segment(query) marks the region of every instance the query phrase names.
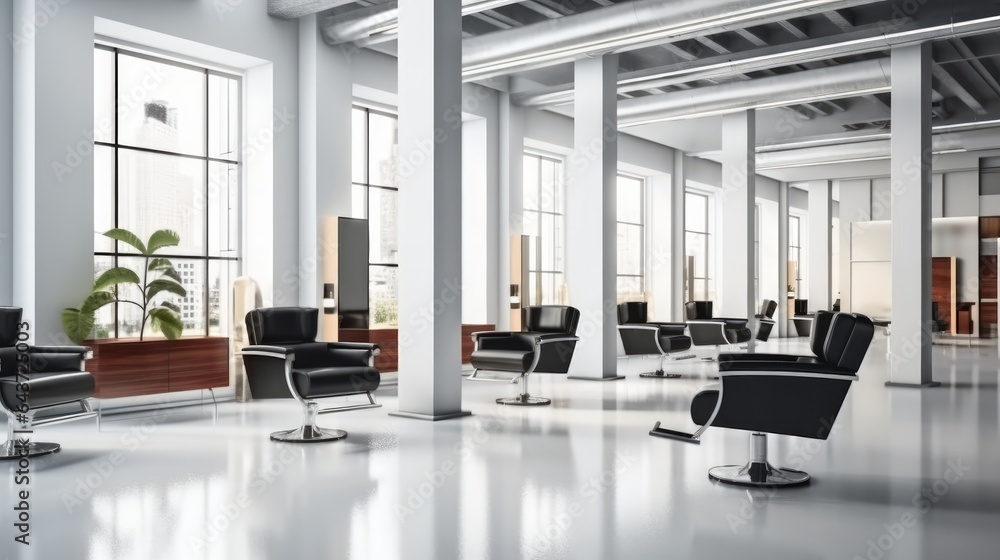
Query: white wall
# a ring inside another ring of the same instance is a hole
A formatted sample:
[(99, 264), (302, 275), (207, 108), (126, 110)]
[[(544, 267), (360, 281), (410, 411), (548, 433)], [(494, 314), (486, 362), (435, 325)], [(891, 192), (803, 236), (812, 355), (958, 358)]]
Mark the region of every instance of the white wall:
[(487, 266), (488, 247), (487, 228), (487, 120), (479, 118), (467, 120), (463, 123), (462, 138), (463, 150), (462, 167), (462, 322), (466, 325), (487, 323), (487, 309), (493, 301), (487, 297), (487, 281), (489, 277)]
[[(273, 62), (273, 108), (295, 116), (298, 112), (297, 23), (270, 18), (260, 2), (245, 2), (222, 14), (215, 2), (182, 2), (94, 0), (86, 2), (57, 3), (60, 8), (34, 36), (35, 58), (30, 64), (35, 74), (33, 82), (35, 108), (21, 128), (32, 128), (34, 153), (14, 164), (30, 168), (36, 176), (33, 183), (26, 173), (14, 189), (21, 197), (37, 199), (36, 223), (21, 222), (32, 231), (19, 233), (34, 237), (32, 251), (44, 256), (16, 290), (34, 320), (36, 336), (43, 342), (61, 337), (59, 318), (61, 308), (78, 304), (89, 288), (93, 274), (93, 158), (88, 155), (60, 179), (54, 175), (53, 162), (65, 162), (68, 152), (94, 129), (93, 76), (93, 50), (96, 16)], [(298, 154), (297, 123), (293, 120), (280, 129), (276, 125), (272, 140), (275, 187), (271, 204), (274, 224), (273, 280), (276, 285), (285, 271), (296, 271)], [(284, 290), (275, 290), (274, 304), (295, 303), (297, 287), (293, 282)], [(32, 11), (35, 4), (29, 0), (17, 0)]]
[[(12, 121), (13, 109), (12, 100), (13, 90), (12, 83), (13, 67), (13, 41), (0, 41), (0, 75), (5, 78), (0, 81), (0, 305), (17, 305), (13, 300), (13, 199), (12, 172), (13, 128)], [(7, 37), (12, 33), (13, 3), (3, 2), (0, 6), (0, 35)]]

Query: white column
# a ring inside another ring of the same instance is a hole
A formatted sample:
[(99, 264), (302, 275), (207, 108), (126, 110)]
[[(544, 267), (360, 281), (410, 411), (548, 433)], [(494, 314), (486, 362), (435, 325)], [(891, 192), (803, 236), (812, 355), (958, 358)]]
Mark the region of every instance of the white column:
[(685, 292), (684, 263), (686, 257), (685, 236), (685, 194), (686, 184), (685, 157), (683, 152), (679, 150), (674, 150), (671, 192), (671, 212), (670, 216), (671, 242), (671, 298), (672, 320), (682, 322), (686, 320), (684, 307), (685, 299)]
[[(13, 90), (11, 77), (13, 76), (13, 44), (10, 40), (0, 43), (0, 75), (7, 77), (0, 86), (0, 132), (0, 169), (6, 170), (0, 177), (0, 305), (15, 305), (13, 299), (13, 189), (11, 169), (13, 148), (12, 144)], [(13, 3), (4, 3), (0, 9), (0, 35), (5, 37), (13, 31)]]
[(892, 91), (891, 186), (892, 308), (890, 385), (917, 386), (931, 386), (931, 338), (929, 326), (930, 313), (931, 195), (930, 86), (930, 44), (892, 48)]
[(566, 190), (566, 279), (569, 290), (570, 304), (582, 311), (578, 332), (580, 339), (570, 369), (570, 378), (595, 380), (624, 379), (617, 375), (616, 340), (616, 187), (617, 165), (617, 56), (610, 55), (578, 60), (575, 64), (575, 150), (569, 161), (569, 181)]
[(461, 275), (462, 147), (461, 124), (449, 116), (461, 105), (461, 0), (401, 0), (399, 7), (399, 162), (398, 166), (399, 200), (399, 412), (394, 414), (434, 421), (468, 414), (461, 411)]
[(829, 310), (832, 304), (831, 293), (832, 217), (832, 193), (831, 182), (827, 180), (809, 182), (807, 188), (808, 198), (809, 254), (809, 305), (812, 310)]
[(751, 110), (723, 116), (722, 177), (722, 194), (717, 203), (721, 205), (722, 258), (720, 263), (719, 301), (713, 315), (721, 317), (749, 318), (748, 326), (754, 333), (756, 328), (754, 317), (758, 304), (755, 300), (753, 287), (755, 188), (755, 112)]
[[(500, 93), (498, 102), (499, 106), (499, 142), (500, 156), (499, 171), (498, 216), (497, 220), (499, 233), (498, 278), (498, 297), (497, 330), (504, 331), (511, 329), (510, 291), (511, 277), (511, 238), (522, 234), (523, 212), (523, 166), (524, 146), (523, 111), (511, 102), (509, 93)], [(522, 304), (527, 304), (526, 299), (522, 299)]]
[(780, 182), (778, 190), (779, 194), (778, 213), (778, 264), (779, 290), (777, 303), (778, 307), (778, 337), (787, 337), (788, 321), (788, 297), (787, 299), (789, 281), (788, 274), (789, 200), (788, 183)]

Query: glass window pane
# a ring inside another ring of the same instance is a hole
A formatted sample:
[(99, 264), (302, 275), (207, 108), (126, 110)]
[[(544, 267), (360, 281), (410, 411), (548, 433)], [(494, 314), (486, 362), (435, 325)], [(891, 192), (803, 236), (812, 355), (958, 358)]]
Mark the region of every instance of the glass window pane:
[[(115, 326), (114, 322), (115, 304), (111, 304), (103, 307), (96, 312), (95, 319), (94, 328), (89, 338), (96, 339), (113, 338), (115, 335)], [(95, 270), (95, 279), (101, 274), (114, 267), (114, 257), (108, 256), (95, 256), (94, 268)]]
[(789, 216), (789, 244), (792, 246), (800, 246), (799, 239), (799, 217)]
[(118, 92), (119, 142), (128, 145), (196, 155), (205, 155), (205, 141), (206, 77), (204, 72), (157, 62), (120, 53), (118, 57)]
[(239, 158), (239, 81), (232, 78), (215, 75), (208, 75), (209, 105), (209, 117), (208, 126), (209, 156), (222, 159), (235, 160)]
[[(203, 336), (205, 332), (205, 315), (206, 309), (205, 286), (205, 261), (180, 259), (173, 259), (174, 266), (181, 278), (181, 283), (187, 292), (186, 297), (164, 291), (156, 295), (151, 302), (150, 307), (156, 306), (165, 301), (171, 302), (180, 309), (179, 315), (184, 327), (183, 336)], [(139, 307), (130, 303), (118, 303), (119, 336), (124, 338), (139, 337), (141, 330), (144, 338), (163, 338), (162, 333), (157, 330), (148, 322), (143, 325), (143, 312)], [(120, 285), (119, 299), (141, 303), (142, 294), (136, 285)], [(119, 257), (119, 266), (133, 269), (141, 278), (145, 265), (145, 259), (138, 257)]]
[(98, 252), (114, 252), (114, 241), (101, 234), (115, 227), (114, 218), (115, 214), (114, 203), (114, 148), (102, 146), (95, 146), (94, 151), (94, 250)]
[(642, 227), (634, 225), (619, 223), (617, 226), (617, 273), (621, 274), (638, 276), (642, 274)]
[(114, 142), (114, 116), (115, 94), (114, 52), (104, 49), (95, 49), (94, 67), (95, 71), (94, 80), (94, 106), (95, 110), (94, 127), (94, 141)]
[(635, 277), (618, 277), (617, 282), (617, 299), (619, 303), (630, 301), (641, 301), (644, 297), (642, 286), (641, 278)]
[(643, 182), (634, 178), (618, 176), (617, 185), (617, 212), (619, 221), (634, 223), (643, 223), (642, 209), (643, 193)]
[(378, 188), (369, 188), (369, 217), (370, 239), (370, 263), (398, 263), (397, 207), (397, 191)]
[(554, 241), (555, 237), (554, 224), (554, 216), (551, 214), (542, 214), (541, 219), (542, 258), (541, 269), (548, 271), (555, 271)]
[(367, 219), (367, 207), (366, 202), (367, 192), (368, 188), (363, 185), (354, 184), (352, 187), (352, 213), (350, 217), (360, 219)]
[(558, 304), (555, 280), (555, 274), (551, 273), (541, 273), (542, 291), (542, 297), (543, 305), (554, 305)]
[[(229, 336), (233, 322), (238, 320), (242, 322), (242, 318), (233, 317), (233, 311), (229, 295), (233, 282), (239, 275), (239, 267), (237, 261), (222, 261), (214, 260), (209, 262), (209, 287), (208, 291), (209, 305), (209, 336)], [(189, 292), (189, 297), (193, 295)]]
[(369, 180), (372, 185), (396, 187), (397, 138), (397, 119), (390, 116), (369, 112), (369, 127), (368, 158)]
[[(119, 227), (127, 229), (144, 241), (155, 231), (162, 229), (174, 230), (180, 237), (180, 246), (167, 249), (171, 254), (204, 255), (206, 250), (204, 216), (205, 164), (202, 160), (119, 149), (119, 194), (118, 219)], [(119, 243), (119, 252), (137, 252), (123, 243)]]
[(558, 182), (557, 168), (557, 164), (551, 160), (545, 159), (541, 159), (541, 207), (543, 211), (554, 212), (558, 211), (557, 200), (558, 196), (557, 191)]
[(539, 162), (539, 158), (526, 155), (523, 161), (523, 182), (522, 186), (523, 194), (523, 208), (529, 210), (538, 210), (538, 198), (539, 184), (538, 180)]
[(523, 235), (536, 236), (538, 235), (538, 227), (539, 214), (536, 212), (526, 211), (523, 213), (522, 232)]
[(553, 241), (555, 246), (555, 263), (554, 268), (556, 271), (560, 271), (564, 270), (564, 257), (565, 253), (564, 246), (564, 217), (561, 215), (556, 215)]
[(689, 232), (686, 235), (686, 254), (689, 262), (694, 258), (693, 267), (693, 272), (695, 277), (704, 278), (708, 277), (707, 258), (707, 243), (708, 235)]
[(707, 232), (707, 197), (702, 195), (687, 193), (685, 199), (685, 227), (688, 231)]
[(238, 166), (234, 164), (215, 162), (209, 162), (208, 210), (209, 230), (209, 256), (236, 257), (239, 253), (239, 229)]
[(367, 112), (359, 108), (354, 108), (352, 112), (352, 181), (356, 183), (367, 183), (367, 166), (366, 162), (367, 154)]
[(370, 299), (371, 321), (370, 328), (378, 328), (393, 327), (398, 325), (398, 271), (397, 267), (375, 266), (370, 266), (370, 284), (369, 289)]

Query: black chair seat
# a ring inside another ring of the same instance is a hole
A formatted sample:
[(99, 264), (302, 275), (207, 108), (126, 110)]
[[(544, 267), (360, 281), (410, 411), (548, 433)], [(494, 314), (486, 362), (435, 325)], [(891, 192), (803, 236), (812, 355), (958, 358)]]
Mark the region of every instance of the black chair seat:
[(487, 349), (481, 349), (473, 352), (471, 361), (474, 368), (485, 370), (492, 370), (518, 372), (524, 372), (529, 369), (534, 358), (534, 350), (529, 350), (525, 351), (519, 350)]
[(685, 335), (660, 336), (660, 343), (666, 352), (676, 352), (686, 350), (691, 348), (692, 342), (690, 337)]
[(380, 374), (375, 368), (369, 367), (354, 366), (355, 367), (297, 368), (292, 370), (293, 378), (297, 391), (302, 398), (321, 398), (376, 390), (380, 383)]
[[(92, 375), (88, 372), (67, 371), (61, 372), (26, 374), (27, 382), (22, 377), (19, 381), (28, 383), (28, 409), (34, 409), (68, 403), (92, 397), (94, 390), (94, 380)], [(11, 379), (0, 382), (0, 389), (4, 403), (13, 410), (21, 404), (18, 394), (17, 384)]]
[(749, 328), (732, 329), (726, 328), (726, 336), (729, 341), (734, 344), (748, 341), (752, 338), (752, 334)]

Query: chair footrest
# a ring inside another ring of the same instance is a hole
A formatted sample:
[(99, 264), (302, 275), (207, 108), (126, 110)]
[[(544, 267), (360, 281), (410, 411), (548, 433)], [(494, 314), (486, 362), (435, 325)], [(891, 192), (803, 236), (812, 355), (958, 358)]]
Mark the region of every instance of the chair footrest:
[(332, 407), (318, 410), (316, 414), (325, 414), (341, 412), (352, 410), (364, 409), (381, 407), (382, 405), (378, 403), (371, 404), (367, 403), (362, 404), (357, 404), (345, 405), (337, 407)]
[(651, 431), (650, 429), (649, 435), (682, 441), (695, 444), (700, 444), (700, 440), (696, 438), (693, 434), (661, 428), (658, 420)]

